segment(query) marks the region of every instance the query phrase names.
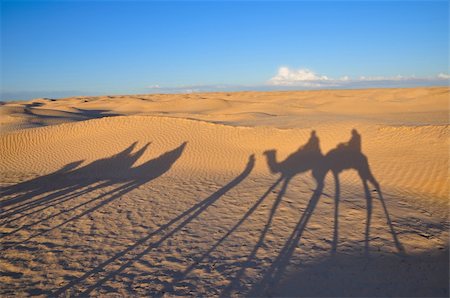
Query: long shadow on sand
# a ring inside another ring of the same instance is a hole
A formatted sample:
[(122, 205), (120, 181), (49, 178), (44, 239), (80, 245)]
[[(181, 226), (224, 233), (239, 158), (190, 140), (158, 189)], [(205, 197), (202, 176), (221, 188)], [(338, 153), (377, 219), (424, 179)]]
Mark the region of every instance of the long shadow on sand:
[[(381, 203), (394, 244), (400, 257), (394, 262), (400, 262), (396, 272), (408, 271), (401, 261), (404, 256), (404, 250), (393, 227), (379, 184), (371, 172), (367, 158), (361, 151), (361, 137), (355, 129), (349, 141), (338, 145), (326, 154), (322, 154), (319, 139), (314, 131), (307, 142), (283, 161), (277, 163), (275, 150), (265, 151), (268, 165), (272, 173), (280, 175), (276, 180), (239, 218), (220, 238), (212, 243), (181, 270), (165, 273), (170, 278), (170, 282), (164, 281), (162, 290), (149, 290), (148, 295), (159, 296), (166, 294), (179, 294), (175, 288), (181, 284), (195, 268), (209, 259), (212, 253), (220, 246), (247, 221), (277, 187), (281, 187), (269, 210), (269, 214), (259, 235), (257, 240), (243, 262), (234, 263), (233, 274), (228, 275), (229, 283), (218, 290), (223, 297), (235, 295), (243, 290), (250, 296), (284, 295), (333, 296), (366, 294), (377, 295), (411, 293), (398, 288), (392, 292), (375, 289), (380, 283), (371, 284), (373, 292), (336, 286), (337, 292), (321, 290), (326, 279), (318, 278), (312, 280), (320, 289), (316, 292), (312, 284), (298, 283), (296, 279), (309, 280), (308, 274), (316, 270), (322, 275), (342, 264), (355, 264), (337, 253), (339, 241), (339, 208), (341, 183), (338, 175), (345, 170), (356, 170), (361, 179), (367, 207), (364, 248), (366, 254), (362, 256), (356, 264), (367, 264), (369, 259), (370, 231), (372, 212), (372, 193), (369, 189), (368, 182), (372, 184)], [(7, 208), (0, 216), (8, 223), (24, 216), (28, 216), (86, 193), (106, 187), (113, 189), (105, 193), (61, 212), (39, 220), (2, 236), (12, 235), (22, 229), (31, 227), (60, 214), (85, 206), (91, 206), (50, 229), (57, 228), (92, 212), (138, 187), (160, 176), (170, 169), (183, 152), (186, 143), (164, 154), (137, 167), (131, 167), (147, 148), (149, 143), (133, 154), (136, 142), (123, 151), (107, 159), (99, 160), (80, 168), (80, 162), (70, 163), (55, 173), (2, 189), (2, 193), (13, 197), (1, 203)], [(115, 279), (155, 249), (161, 246), (177, 233), (184, 229), (210, 207), (217, 203), (225, 194), (243, 182), (251, 173), (255, 165), (255, 155), (250, 155), (241, 173), (221, 188), (132, 244), (65, 285), (46, 293), (50, 296), (89, 296), (107, 286), (108, 282)], [(325, 178), (330, 171), (333, 175), (335, 184), (333, 239), (331, 243), (331, 256), (329, 260), (295, 274), (283, 284), (287, 290), (283, 291), (280, 282), (293, 258), (296, 249), (300, 244), (304, 232), (316, 208), (324, 189)], [(242, 282), (248, 268), (257, 261), (258, 253), (264, 246), (278, 209), (293, 177), (306, 172), (311, 172), (316, 184), (304, 211), (299, 216), (298, 222), (286, 239), (278, 239), (282, 245), (268, 267), (260, 269), (261, 279), (244, 290)], [(388, 265), (374, 268), (369, 266), (374, 272), (384, 275), (391, 269)], [(352, 279), (357, 266), (341, 272), (343, 278)], [(368, 274), (360, 276), (360, 283), (366, 282), (365, 278), (369, 278)], [(49, 231), (47, 230), (20, 242), (21, 243)], [(421, 263), (418, 260), (411, 259), (412, 265)], [(14, 241), (9, 248), (20, 243)], [(300, 289), (295, 287), (299, 284), (305, 285)], [(381, 278), (382, 283), (387, 281)]]
[[(183, 228), (218, 200), (226, 193), (239, 184), (251, 173), (255, 163), (255, 158), (251, 154), (243, 171), (227, 184), (207, 198), (198, 203), (163, 225), (161, 227), (135, 242), (134, 244), (128, 247), (117, 254), (63, 287), (50, 294), (53, 296), (59, 296), (77, 286), (82, 285), (82, 283), (94, 275), (103, 273), (103, 276), (98, 278), (98, 281), (89, 286), (77, 295), (83, 296), (89, 296), (91, 292), (95, 290), (128, 268), (152, 250), (156, 248)], [(121, 266), (117, 269), (111, 271), (107, 271), (106, 267), (111, 264), (116, 264), (118, 262), (122, 262)], [(136, 249), (143, 248), (140, 252), (136, 254)], [(160, 239), (153, 239), (160, 235)]]
[(95, 161), (83, 167), (76, 168), (81, 162), (72, 163), (53, 173), (1, 189), (1, 196), (9, 195), (13, 197), (6, 200), (1, 201), (2, 212), (0, 218), (4, 219), (2, 226), (26, 217), (31, 218), (37, 213), (41, 213), (45, 210), (91, 192), (106, 188), (111, 189), (93, 198), (61, 211), (28, 223), (0, 236), (4, 238), (10, 236), (24, 229), (28, 229), (58, 216), (66, 214), (82, 207), (87, 206), (85, 210), (64, 220), (57, 225), (33, 235), (24, 240), (7, 242), (3, 240), (2, 250), (9, 249), (26, 242), (33, 238), (51, 231), (89, 214), (129, 192), (143, 184), (157, 178), (167, 172), (181, 155), (186, 145), (186, 142), (176, 148), (163, 154), (136, 167), (131, 167), (143, 154), (150, 144), (147, 144), (135, 153), (131, 153), (137, 144), (135, 143), (116, 155)]
[(221, 297), (229, 297), (234, 290), (239, 288), (242, 278), (245, 274), (246, 270), (256, 256), (259, 250), (264, 244), (266, 236), (272, 223), (273, 218), (291, 179), (298, 174), (310, 171), (316, 182), (316, 187), (308, 203), (295, 228), (289, 236), (280, 252), (265, 272), (262, 279), (249, 295), (258, 296), (277, 284), (281, 278), (290, 260), (315, 209), (323, 191), (325, 177), (330, 170), (334, 175), (335, 187), (335, 196), (334, 229), (332, 247), (332, 253), (336, 252), (338, 244), (338, 228), (340, 193), (340, 187), (339, 174), (345, 170), (352, 169), (357, 171), (362, 182), (367, 204), (367, 210), (365, 240), (365, 253), (369, 252), (369, 237), (372, 212), (372, 199), (367, 182), (371, 182), (375, 187), (381, 201), (394, 243), (399, 253), (404, 253), (404, 249), (398, 239), (385, 204), (379, 184), (373, 176), (370, 170), (367, 158), (361, 151), (361, 137), (357, 131), (353, 129), (351, 139), (346, 143), (342, 143), (324, 155), (321, 152), (317, 135), (313, 130), (308, 142), (281, 162), (276, 162), (276, 150), (269, 150), (265, 152), (269, 167), (273, 173), (280, 173), (281, 175), (277, 182), (269, 188), (270, 192), (278, 183), (283, 182), (281, 189), (272, 206), (268, 218), (257, 242), (245, 261), (226, 288), (221, 293)]
[[(208, 259), (214, 251), (244, 223), (262, 204), (271, 192), (281, 184), (281, 188), (274, 201), (265, 224), (256, 243), (244, 262), (240, 262), (240, 267), (223, 290), (220, 295), (224, 297), (230, 296), (235, 290), (239, 290), (242, 278), (264, 243), (274, 219), (275, 214), (285, 194), (291, 179), (298, 174), (311, 171), (317, 185), (299, 221), (270, 267), (264, 270), (263, 277), (250, 293), (253, 297), (263, 295), (271, 288), (275, 287), (280, 280), (293, 255), (295, 247), (297, 247), (308, 222), (312, 216), (323, 191), (325, 177), (330, 170), (335, 178), (335, 205), (334, 232), (332, 248), (332, 252), (336, 252), (338, 244), (338, 211), (340, 196), (340, 188), (339, 173), (347, 169), (353, 169), (358, 172), (363, 184), (367, 202), (366, 239), (366, 252), (368, 252), (371, 211), (371, 195), (367, 185), (367, 181), (371, 182), (376, 189), (383, 206), (394, 241), (399, 252), (403, 252), (403, 248), (398, 240), (382, 197), (380, 186), (371, 173), (366, 157), (360, 151), (360, 135), (355, 130), (349, 142), (341, 144), (323, 156), (320, 149), (319, 140), (313, 130), (308, 142), (282, 162), (276, 162), (276, 150), (265, 151), (269, 167), (273, 173), (280, 173), (280, 177), (264, 193), (220, 239), (213, 243), (210, 248), (194, 258), (194, 262), (186, 266), (184, 270), (173, 273), (171, 283), (165, 283), (161, 291), (151, 292), (151, 296), (162, 296), (166, 293), (176, 294), (175, 286), (180, 283), (201, 263)], [(92, 292), (101, 288), (109, 281), (113, 279), (185, 227), (226, 193), (239, 184), (249, 175), (254, 166), (255, 160), (251, 154), (242, 173), (207, 198), (188, 209), (146, 236), (138, 240), (133, 244), (71, 282), (49, 294), (56, 296), (75, 293), (81, 296), (89, 296)], [(90, 281), (95, 277), (95, 282)]]

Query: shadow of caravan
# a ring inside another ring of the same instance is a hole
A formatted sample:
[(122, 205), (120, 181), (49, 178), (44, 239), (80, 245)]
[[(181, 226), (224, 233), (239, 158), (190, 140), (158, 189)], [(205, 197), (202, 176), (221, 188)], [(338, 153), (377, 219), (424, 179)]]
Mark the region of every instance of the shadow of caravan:
[[(139, 166), (133, 167), (134, 163), (141, 157), (148, 147), (148, 143), (134, 153), (132, 152), (138, 142), (135, 142), (124, 150), (110, 157), (94, 161), (77, 169), (78, 162), (72, 163), (51, 174), (43, 176), (2, 189), (0, 194), (10, 194), (15, 196), (1, 202), (0, 220), (5, 225), (28, 217), (29, 222), (0, 236), (3, 242), (6, 237), (12, 238), (3, 245), (1, 251), (11, 249), (32, 239), (50, 232), (91, 213), (108, 204), (137, 188), (161, 176), (169, 171), (182, 154), (188, 142), (185, 142), (171, 150), (163, 153), (157, 157), (147, 161)], [(62, 215), (68, 216), (56, 225), (43, 229), (36, 233), (32, 233), (26, 239), (20, 240), (11, 237), (18, 232), (26, 229), (31, 231), (34, 227)], [(45, 210), (62, 204), (71, 200), (76, 201), (75, 205), (47, 215)], [(98, 190), (102, 190), (101, 194), (95, 195), (87, 200), (78, 202), (77, 198), (88, 193), (94, 194)], [(2, 210), (7, 206), (7, 210)]]
[(281, 173), (280, 179), (285, 181), (286, 185), (295, 175), (310, 171), (317, 184), (316, 191), (323, 189), (326, 175), (331, 171), (333, 175), (335, 183), (335, 192), (334, 229), (332, 247), (333, 252), (337, 251), (338, 239), (338, 223), (339, 217), (340, 185), (339, 174), (345, 170), (356, 170), (362, 182), (364, 190), (367, 206), (367, 210), (365, 236), (365, 249), (368, 253), (369, 245), (369, 238), (372, 213), (372, 197), (368, 185), (369, 181), (375, 188), (383, 207), (388, 224), (396, 246), (399, 252), (403, 252), (404, 250), (397, 237), (392, 225), (381, 191), (380, 185), (371, 172), (367, 157), (361, 151), (361, 136), (355, 128), (351, 132), (351, 137), (348, 142), (339, 144), (324, 155), (321, 152), (319, 139), (315, 131), (313, 130), (308, 141), (295, 152), (290, 155), (284, 160), (279, 163), (276, 159), (276, 150), (270, 150), (263, 152), (267, 159), (268, 167), (272, 173)]
[[(335, 197), (333, 237), (331, 250), (333, 254), (337, 251), (338, 241), (338, 227), (340, 192), (339, 174), (345, 170), (356, 170), (362, 182), (367, 203), (367, 207), (365, 235), (365, 251), (368, 255), (370, 226), (372, 213), (372, 200), (368, 185), (368, 181), (375, 187), (382, 205), (396, 248), (401, 254), (405, 253), (403, 247), (399, 241), (392, 225), (388, 211), (382, 195), (380, 185), (371, 172), (367, 158), (361, 151), (361, 136), (354, 128), (349, 142), (339, 144), (324, 155), (320, 151), (319, 140), (315, 131), (312, 131), (308, 142), (281, 162), (276, 162), (276, 150), (270, 150), (265, 152), (267, 159), (268, 166), (272, 173), (281, 173), (281, 178), (288, 181), (298, 174), (310, 171), (317, 185), (304, 211), (301, 215), (294, 229), (285, 242), (281, 250), (258, 284), (250, 291), (250, 296), (259, 296), (273, 287), (279, 282), (295, 251), (309, 222), (321, 196), (324, 186), (325, 177), (331, 170), (335, 183)], [(239, 282), (234, 280), (234, 285), (230, 286), (236, 288)], [(228, 295), (230, 289), (223, 293)]]

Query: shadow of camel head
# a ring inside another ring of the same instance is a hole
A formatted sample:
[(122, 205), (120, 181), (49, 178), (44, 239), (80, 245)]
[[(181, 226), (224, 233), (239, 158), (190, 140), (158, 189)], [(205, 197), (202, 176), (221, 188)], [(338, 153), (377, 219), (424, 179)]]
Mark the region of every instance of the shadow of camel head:
[(339, 144), (324, 155), (321, 152), (319, 145), (319, 140), (314, 131), (311, 134), (310, 138), (306, 144), (302, 146), (295, 152), (289, 155), (285, 160), (278, 162), (276, 158), (276, 150), (268, 150), (263, 153), (266, 157), (269, 168), (272, 173), (281, 173), (280, 181), (284, 179), (285, 186), (294, 175), (311, 170), (312, 174), (317, 184), (315, 200), (310, 201), (315, 205), (324, 186), (324, 180), (329, 171), (333, 173), (335, 185), (335, 200), (334, 227), (332, 247), (333, 252), (337, 252), (338, 236), (338, 219), (340, 195), (340, 189), (339, 174), (345, 170), (356, 170), (362, 182), (365, 194), (367, 205), (367, 214), (365, 236), (365, 252), (369, 253), (370, 232), (370, 228), (372, 212), (372, 198), (368, 186), (369, 181), (375, 188), (383, 208), (396, 247), (401, 254), (405, 251), (397, 236), (389, 216), (382, 194), (379, 184), (373, 175), (370, 169), (367, 157), (361, 152), (361, 136), (356, 129), (352, 129), (349, 141)]
[(276, 160), (276, 151), (275, 149), (271, 149), (263, 152), (263, 156), (264, 154), (266, 157), (270, 172), (273, 174), (275, 174), (281, 172), (281, 170), (279, 164)]

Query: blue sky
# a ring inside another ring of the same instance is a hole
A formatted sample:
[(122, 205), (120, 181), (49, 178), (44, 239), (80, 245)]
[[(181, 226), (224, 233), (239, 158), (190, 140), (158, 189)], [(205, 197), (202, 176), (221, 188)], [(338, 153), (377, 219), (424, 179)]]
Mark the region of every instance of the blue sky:
[(100, 94), (240, 90), (263, 90), (325, 88), (349, 88), (430, 85), (448, 85), (449, 62), (449, 1), (373, 1), (359, 2), (355, 1), (241, 2), (220, 2), (80, 1), (1, 1), (1, 100), (24, 98)]

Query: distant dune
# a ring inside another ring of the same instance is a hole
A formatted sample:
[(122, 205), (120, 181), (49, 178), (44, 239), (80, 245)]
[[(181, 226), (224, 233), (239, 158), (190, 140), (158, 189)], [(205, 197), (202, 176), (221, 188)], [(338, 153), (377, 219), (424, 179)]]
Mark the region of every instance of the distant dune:
[[(131, 95), (69, 98), (56, 100), (42, 99), (0, 105), (1, 238), (0, 277), (0, 296), (48, 295), (137, 296), (185, 295), (206, 296), (448, 296), (448, 244), (449, 234), (448, 205), (449, 87), (432, 88), (216, 93)], [(331, 173), (340, 167), (349, 168), (335, 178)], [(367, 173), (373, 176), (379, 186), (368, 178)]]

